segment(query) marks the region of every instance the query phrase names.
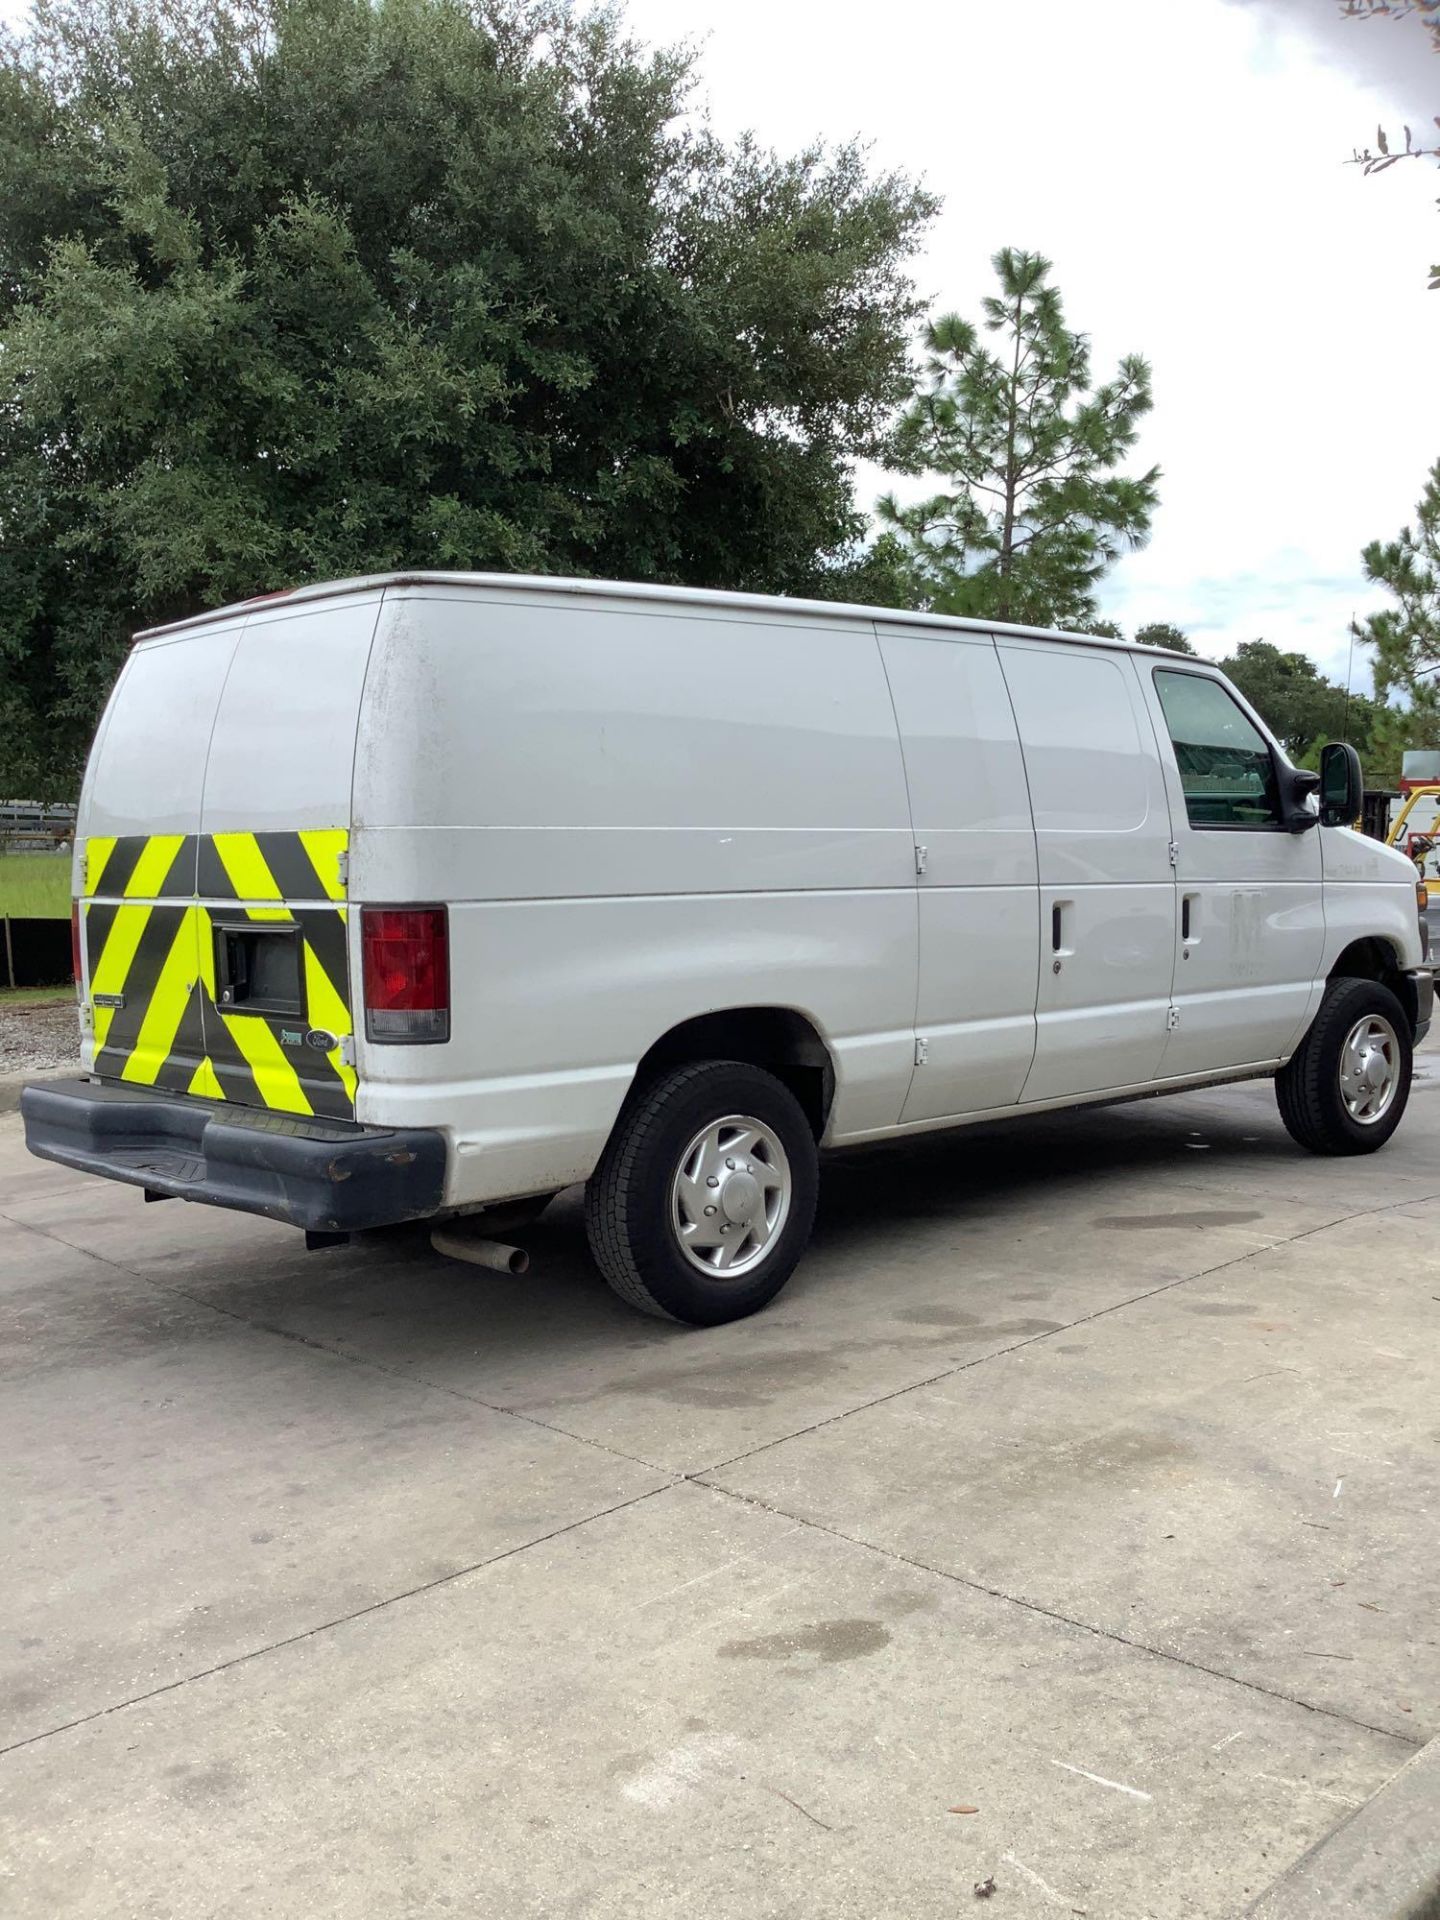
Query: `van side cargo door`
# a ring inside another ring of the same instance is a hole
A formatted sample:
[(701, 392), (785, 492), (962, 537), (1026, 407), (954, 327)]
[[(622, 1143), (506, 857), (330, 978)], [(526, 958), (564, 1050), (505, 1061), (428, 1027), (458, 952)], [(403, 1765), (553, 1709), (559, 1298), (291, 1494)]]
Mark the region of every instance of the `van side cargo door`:
[(993, 640), (983, 633), (935, 632), (882, 625), (877, 628), (900, 731), (917, 851), (919, 967), (915, 1030), (925, 1049), (924, 1065), (916, 1068), (901, 1119), (905, 1123), (1009, 1105), (1018, 1099), (1034, 1054), (1038, 935), (1036, 846), (1016, 725)]
[(1006, 640), (998, 648), (1018, 723), (1033, 810), (1038, 858), (1041, 950), (1035, 1058), (1021, 1100), (1046, 1100), (1147, 1083), (1157, 1076), (1165, 1048), (1174, 952), (1175, 888), (1170, 856), (1170, 812), (1157, 744), (1128, 655), (1093, 646)]

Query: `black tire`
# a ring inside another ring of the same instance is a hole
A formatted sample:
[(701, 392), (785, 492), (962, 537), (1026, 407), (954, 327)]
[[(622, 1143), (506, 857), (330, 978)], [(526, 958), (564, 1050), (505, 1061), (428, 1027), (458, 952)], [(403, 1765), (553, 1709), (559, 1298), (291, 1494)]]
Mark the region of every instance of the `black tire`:
[[(594, 1258), (608, 1284), (627, 1303), (651, 1315), (695, 1326), (716, 1326), (748, 1315), (767, 1305), (786, 1283), (804, 1251), (812, 1229), (818, 1184), (818, 1154), (809, 1121), (795, 1096), (772, 1074), (743, 1062), (707, 1061), (680, 1067), (639, 1090), (621, 1114), (585, 1194), (586, 1231)], [(702, 1273), (682, 1250), (672, 1219), (672, 1187), (687, 1147), (703, 1128), (730, 1115), (751, 1116), (777, 1137), (789, 1166), (789, 1206), (758, 1262), (734, 1278)]]
[[(1281, 1120), (1297, 1143), (1314, 1153), (1327, 1155), (1360, 1154), (1376, 1151), (1390, 1139), (1404, 1114), (1410, 1091), (1413, 1057), (1410, 1023), (1398, 998), (1384, 984), (1364, 978), (1339, 978), (1330, 983), (1318, 1014), (1294, 1056), (1275, 1078)], [(1347, 1108), (1340, 1084), (1341, 1053), (1349, 1034), (1367, 1014), (1386, 1020), (1395, 1035), (1400, 1061), (1399, 1082), (1387, 1108), (1376, 1120), (1358, 1121)]]

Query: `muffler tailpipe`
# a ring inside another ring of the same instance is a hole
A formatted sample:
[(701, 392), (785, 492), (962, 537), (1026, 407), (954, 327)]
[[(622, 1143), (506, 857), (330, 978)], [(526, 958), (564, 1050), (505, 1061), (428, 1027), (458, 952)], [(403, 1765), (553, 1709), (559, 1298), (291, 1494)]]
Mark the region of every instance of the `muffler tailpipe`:
[(530, 1263), (529, 1254), (522, 1248), (453, 1231), (445, 1227), (433, 1228), (430, 1236), (432, 1247), (441, 1254), (469, 1263), (512, 1275), (527, 1273)]

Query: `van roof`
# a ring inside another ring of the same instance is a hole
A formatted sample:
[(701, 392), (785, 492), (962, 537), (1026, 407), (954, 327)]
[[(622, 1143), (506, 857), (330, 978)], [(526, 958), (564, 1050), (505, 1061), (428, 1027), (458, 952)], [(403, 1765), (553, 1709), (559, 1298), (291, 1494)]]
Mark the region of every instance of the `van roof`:
[(620, 582), (580, 577), (477, 572), (408, 570), (361, 576), (268, 593), (139, 632), (138, 641), (181, 633), (282, 601), (302, 603), (384, 589), (442, 587), (488, 593), (528, 593), (728, 608), (759, 613), (790, 613), (839, 621), (895, 621), (942, 630), (1013, 634), (1022, 637), (1058, 640), (1153, 655), (1159, 650), (1101, 636), (978, 619), (865, 605), (679, 586)]

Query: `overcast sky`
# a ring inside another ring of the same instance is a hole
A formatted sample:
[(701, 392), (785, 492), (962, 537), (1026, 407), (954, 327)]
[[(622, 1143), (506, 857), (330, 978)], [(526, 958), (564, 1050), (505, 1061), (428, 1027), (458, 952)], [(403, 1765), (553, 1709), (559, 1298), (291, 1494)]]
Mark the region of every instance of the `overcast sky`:
[(1097, 372), (1131, 349), (1152, 360), (1156, 403), (1137, 456), (1164, 468), (1151, 544), (1119, 564), (1102, 591), (1105, 611), (1125, 627), (1172, 619), (1215, 655), (1252, 636), (1306, 651), (1343, 678), (1350, 611), (1370, 604), (1358, 561), (1364, 542), (1399, 531), (1440, 448), (1440, 294), (1425, 291), (1426, 268), (1440, 256), (1439, 173), (1431, 162), (1406, 162), (1371, 180), (1340, 164), (1355, 144), (1373, 143), (1377, 120), (1430, 128), (1440, 108), (1440, 65), (1417, 22), (1341, 22), (1332, 0), (957, 0), (629, 0), (629, 20), (647, 38), (703, 37), (703, 80), (714, 122), (792, 149), (812, 136), (865, 135), (881, 164), (918, 171), (946, 202), (915, 271), (936, 305), (976, 315), (992, 252), (1008, 243), (1052, 258), (1071, 324), (1093, 335)]
[[(1406, 162), (1371, 180), (1340, 162), (1383, 121), (1439, 136), (1440, 64), (1417, 21), (1342, 22), (1331, 0), (958, 0), (629, 0), (628, 19), (640, 38), (699, 42), (704, 96), (720, 131), (750, 128), (778, 148), (860, 135), (873, 142), (877, 164), (917, 172), (945, 201), (915, 274), (935, 306), (975, 314), (993, 252), (1005, 243), (1049, 255), (1073, 326), (1092, 334), (1097, 373), (1131, 349), (1152, 360), (1156, 401), (1136, 461), (1162, 464), (1161, 501), (1149, 547), (1121, 561), (1101, 592), (1105, 611), (1129, 631), (1151, 619), (1176, 621), (1211, 655), (1254, 636), (1306, 651), (1343, 679), (1350, 612), (1378, 604), (1359, 571), (1361, 545), (1404, 524), (1440, 447), (1440, 294), (1425, 291), (1426, 267), (1440, 256), (1439, 174), (1431, 162)], [(867, 506), (889, 480), (862, 475)], [(0, 17), (21, 18), (19, 0), (0, 0)], [(1368, 683), (1368, 667), (1357, 655), (1355, 684)]]

